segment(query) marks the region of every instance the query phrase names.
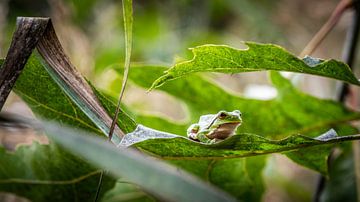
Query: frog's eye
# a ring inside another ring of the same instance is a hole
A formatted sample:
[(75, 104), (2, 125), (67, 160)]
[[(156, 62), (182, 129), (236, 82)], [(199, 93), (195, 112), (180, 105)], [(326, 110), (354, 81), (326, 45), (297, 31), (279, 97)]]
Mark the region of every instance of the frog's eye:
[(222, 119), (226, 118), (227, 114), (226, 116), (226, 113), (222, 112), (219, 114), (219, 118)]

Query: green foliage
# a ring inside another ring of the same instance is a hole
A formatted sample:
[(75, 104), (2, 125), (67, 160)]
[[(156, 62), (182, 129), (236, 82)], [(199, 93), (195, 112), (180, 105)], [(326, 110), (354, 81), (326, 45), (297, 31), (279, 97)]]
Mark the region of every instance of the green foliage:
[[(147, 140), (134, 145), (142, 151), (164, 157), (171, 163), (184, 169), (215, 185), (242, 200), (259, 201), (265, 189), (262, 176), (262, 172), (266, 164), (266, 156), (261, 156), (231, 159), (224, 159), (224, 156), (231, 157), (242, 157), (273, 152), (284, 152), (297, 163), (326, 174), (326, 160), (330, 147), (317, 146), (312, 150), (308, 150), (302, 147), (325, 143), (311, 138), (318, 135), (333, 127), (342, 135), (354, 133), (353, 129), (348, 126), (343, 122), (359, 119), (360, 115), (345, 108), (338, 103), (331, 101), (318, 99), (300, 92), (288, 81), (275, 72), (271, 72), (271, 79), (278, 92), (278, 98), (265, 101), (248, 99), (230, 94), (201, 76), (191, 75), (175, 81), (171, 85), (161, 86), (159, 89), (181, 100), (188, 106), (191, 122), (196, 122), (200, 115), (214, 113), (222, 109), (227, 110), (241, 109), (245, 123), (237, 130), (237, 135), (225, 141), (215, 145), (204, 145), (182, 138)], [(94, 123), (79, 109), (53, 80), (36, 57), (31, 57), (16, 85), (16, 91), (29, 105), (36, 114), (47, 119), (56, 119), (62, 123), (96, 133), (101, 134)], [(177, 124), (160, 117), (137, 114), (130, 112), (139, 123), (165, 131), (185, 135), (185, 131), (188, 124)], [(158, 77), (165, 68), (161, 67), (141, 66), (143, 67), (133, 67), (129, 78), (134, 84), (147, 88), (154, 79)], [(135, 130), (135, 123), (123, 112), (120, 117), (119, 126), (127, 133)], [(127, 190), (135, 190), (136, 194), (151, 200), (145, 193), (130, 184), (117, 184), (116, 189), (110, 191), (114, 193), (123, 193)], [(107, 111), (113, 112), (115, 107), (109, 98), (94, 89)], [(42, 200), (33, 196), (32, 193), (36, 192), (35, 187), (29, 187), (27, 193), (22, 194), (31, 199)], [(283, 140), (270, 140), (276, 138), (282, 138), (298, 132), (311, 137), (293, 136)], [(81, 168), (75, 167), (66, 167), (67, 172), (78, 173)], [(23, 183), (13, 184), (9, 182), (15, 189), (22, 190)], [(66, 152), (61, 149), (55, 153), (48, 152), (47, 155), (61, 155)], [(67, 158), (63, 158), (57, 165), (68, 164)], [(11, 178), (24, 178), (19, 173), (15, 173)], [(43, 180), (52, 181), (52, 178), (38, 178), (32, 180)], [(49, 192), (56, 190), (56, 186), (48, 186)], [(74, 193), (68, 192), (68, 198), (75, 197)], [(102, 190), (106, 192), (110, 190), (110, 186)], [(264, 136), (251, 135), (246, 133), (260, 134)], [(14, 161), (13, 156), (10, 156), (9, 161)], [(29, 165), (22, 165), (30, 170)], [(53, 145), (44, 145), (41, 147), (49, 147)], [(17, 158), (28, 158), (24, 155)], [(91, 167), (82, 162), (84, 166)], [(115, 87), (111, 90), (118, 91)], [(97, 186), (92, 186), (94, 191)], [(77, 178), (83, 176), (78, 174)], [(118, 83), (119, 79), (113, 82)], [(122, 69), (118, 69), (121, 74)], [(9, 179), (5, 177), (4, 181)]]
[[(197, 180), (191, 176), (185, 173), (179, 173), (177, 169), (155, 159), (149, 159), (145, 156), (138, 153), (134, 150), (128, 149), (120, 149), (115, 147), (107, 142), (101, 141), (101, 139), (93, 137), (89, 137), (87, 133), (53, 124), (45, 123), (43, 126), (49, 137), (50, 137), (71, 151), (87, 159), (97, 166), (107, 170), (115, 176), (118, 177), (126, 176), (128, 182), (140, 185), (146, 190), (157, 195), (161, 198), (166, 200), (187, 201), (236, 201), (232, 197), (214, 188), (203, 182)], [(173, 190), (176, 186), (176, 191)]]
[[(74, 114), (79, 115), (82, 111), (73, 105), (69, 105), (65, 100), (70, 100), (61, 90), (51, 78), (45, 70), (41, 63), (34, 56), (27, 65), (16, 85), (16, 91), (20, 96), (25, 98), (24, 100), (29, 102), (29, 106), (32, 108), (34, 112), (46, 118), (56, 117), (56, 120), (69, 125), (73, 124), (76, 128), (78, 120)], [(214, 162), (208, 161), (203, 163), (205, 170), (198, 169), (197, 164), (192, 167), (185, 166), (187, 170), (197, 173), (204, 173), (207, 169), (209, 174), (212, 173), (212, 169)], [(111, 102), (99, 93), (99, 98), (104, 105), (106, 109), (114, 111), (115, 106)], [(249, 189), (244, 189), (241, 196), (249, 195), (255, 188), (249, 185), (254, 183), (251, 181), (246, 181), (240, 186), (245, 187), (249, 187)], [(52, 98), (57, 99), (57, 103), (61, 103), (56, 105), (49, 102), (49, 107), (43, 101), (50, 99), (47, 95), (46, 90), (57, 92), (52, 95)], [(79, 124), (79, 128), (86, 129), (89, 131), (96, 132), (100, 134), (101, 132), (93, 128), (81, 127), (83, 125)], [(67, 168), (67, 172), (77, 173), (78, 167)], [(238, 174), (240, 175), (235, 178), (228, 176), (229, 180), (232, 179), (234, 180), (241, 177), (240, 173), (232, 173), (231, 176)], [(65, 114), (65, 108), (72, 108), (71, 112), (75, 111), (76, 113), (71, 114), (70, 112)], [(229, 165), (232, 164), (237, 165), (240, 163), (236, 161), (229, 161), (225, 164)], [(75, 197), (74, 192), (63, 192), (68, 194), (68, 197)], [(38, 94), (37, 93), (28, 89), (36, 89), (44, 94)], [(13, 189), (21, 190), (21, 182)], [(126, 130), (126, 132), (130, 132), (123, 126), (122, 122), (119, 122), (120, 127)], [(37, 79), (33, 80), (34, 76), (33, 72), (42, 79)], [(59, 162), (59, 166), (67, 163), (65, 157), (64, 161)], [(34, 95), (30, 96), (21, 92), (23, 90)], [(218, 166), (225, 165), (221, 162), (217, 162), (215, 168)], [(36, 187), (30, 187), (28, 192), (33, 192)], [(48, 189), (52, 189), (56, 190), (56, 187), (50, 186), (48, 184)], [(47, 155), (51, 156), (56, 154), (47, 151)], [(257, 186), (256, 189), (263, 190), (263, 186)], [(255, 163), (262, 165), (261, 169), (265, 165), (264, 163), (258, 162)], [(261, 184), (263, 179), (254, 179)], [(236, 188), (231, 186), (228, 191), (234, 190)], [(222, 185), (218, 179), (217, 186)], [(85, 119), (88, 123), (92, 123), (89, 119)], [(92, 186), (94, 194), (96, 186)], [(46, 200), (45, 198), (41, 199), (36, 197), (37, 200)], [(257, 192), (256, 197), (261, 197)], [(25, 166), (25, 169), (31, 170), (31, 169)], [(104, 187), (103, 192), (108, 191)], [(59, 111), (63, 112), (60, 116)], [(132, 122), (127, 123), (131, 126)], [(27, 97), (33, 98), (28, 100)], [(26, 156), (22, 156), (22, 158), (26, 158)], [(47, 180), (51, 181), (51, 179), (43, 179)], [(30, 196), (30, 199), (35, 199)], [(56, 95), (63, 95), (61, 97)], [(121, 116), (120, 119), (125, 117)], [(3, 179), (7, 181), (7, 178)], [(246, 186), (248, 182), (249, 186)], [(127, 183), (125, 186), (129, 186)], [(18, 194), (23, 195), (20, 192)]]
[(135, 144), (135, 146), (151, 153), (159, 157), (166, 159), (188, 159), (192, 160), (201, 159), (220, 159), (252, 156), (264, 154), (285, 152), (297, 150), (303, 148), (317, 146), (325, 144), (330, 144), (353, 140), (349, 136), (337, 137), (336, 132), (332, 130), (324, 134), (328, 136), (325, 140), (320, 137), (315, 139), (300, 135), (294, 135), (281, 140), (270, 140), (263, 137), (252, 134), (237, 134), (219, 143), (207, 145), (198, 142), (190, 141), (186, 138), (181, 137), (152, 139), (146, 140)]
[[(29, 59), (22, 73), (16, 83), (14, 90), (30, 107), (36, 115), (48, 120), (57, 120), (64, 124), (70, 125), (74, 127), (79, 128), (99, 134), (103, 134), (97, 127), (97, 123), (93, 123), (84, 112), (88, 106), (81, 106), (84, 108), (79, 108), (66, 94), (51, 77), (49, 73), (45, 69), (44, 62), (39, 58), (38, 54), (33, 54)], [(136, 125), (134, 121), (123, 112), (121, 112), (119, 116), (118, 124), (122, 130), (126, 133), (133, 131)], [(105, 101), (101, 103), (106, 107), (113, 104)]]
[[(19, 195), (24, 196), (34, 201), (48, 201), (49, 197), (54, 201), (72, 201), (76, 200), (87, 201), (91, 201), (94, 199), (97, 185), (99, 178), (100, 170), (94, 168), (85, 161), (72, 155), (62, 148), (52, 143), (49, 145), (43, 145), (35, 144), (31, 146), (20, 146), (15, 153), (10, 153), (1, 148), (1, 161), (4, 165), (4, 169), (0, 173), (1, 178), (0, 182), (1, 190), (17, 193)], [(55, 120), (62, 124), (85, 130), (98, 135), (105, 137), (101, 131), (97, 127), (83, 112), (64, 92), (53, 80), (37, 56), (32, 55), (28, 61), (22, 73), (16, 83), (14, 90), (29, 106), (38, 117), (49, 120)], [(118, 124), (126, 133), (135, 130), (135, 123), (121, 111), (119, 118)], [(102, 194), (111, 189), (115, 183), (114, 179), (106, 177), (102, 189)], [(105, 108), (111, 105), (113, 111), (114, 105), (110, 102), (105, 100), (101, 101)]]
[(270, 44), (262, 44), (251, 42), (245, 42), (249, 49), (241, 50), (222, 45), (205, 45), (196, 47), (192, 49), (194, 56), (191, 60), (175, 64), (173, 67), (166, 71), (164, 75), (157, 79), (152, 85), (150, 89), (157, 88), (169, 80), (171, 80), (196, 72), (213, 72), (232, 73), (247, 72), (269, 70), (286, 71), (312, 74), (337, 79), (356, 85), (360, 85), (359, 81), (353, 74), (350, 68), (344, 63), (334, 60), (323, 61), (315, 58), (305, 58), (302, 60), (291, 54), (284, 49), (276, 45)]
[[(199, 75), (191, 75), (174, 81), (169, 85), (164, 85), (157, 89), (178, 99), (186, 104), (188, 108), (190, 121), (186, 124), (172, 123), (163, 119), (161, 128), (156, 127), (159, 119), (160, 120), (165, 118), (150, 116), (146, 116), (139, 114), (134, 114), (137, 122), (155, 129), (161, 130), (185, 136), (186, 128), (192, 123), (197, 122), (201, 115), (215, 113), (221, 110), (231, 111), (237, 109), (242, 111), (243, 123), (238, 129), (238, 133), (249, 133), (261, 135), (273, 139), (283, 138), (293, 134), (303, 134), (311, 137), (315, 137), (331, 128), (341, 125), (350, 120), (355, 120), (360, 118), (360, 114), (349, 110), (339, 103), (331, 100), (322, 100), (301, 92), (294, 87), (291, 82), (275, 72), (271, 72), (270, 78), (274, 86), (277, 90), (278, 95), (275, 99), (269, 100), (255, 100), (231, 94), (210, 81), (206, 77)], [(133, 84), (135, 84), (146, 89), (166, 68), (157, 66), (133, 66), (129, 78)], [(104, 89), (112, 95), (118, 90), (117, 81), (115, 79), (110, 88)], [(118, 67), (114, 67), (121, 75), (122, 69)]]
[[(333, 127), (337, 130), (340, 135), (350, 135), (356, 133), (356, 129), (344, 124), (346, 121), (359, 119), (360, 115), (345, 108), (339, 103), (328, 100), (321, 100), (303, 93), (294, 88), (290, 82), (282, 77), (277, 72), (271, 72), (271, 78), (273, 85), (277, 88), (278, 96), (276, 99), (266, 101), (250, 99), (233, 95), (225, 91), (202, 76), (196, 75), (190, 75), (174, 81), (169, 85), (163, 85), (158, 89), (180, 100), (186, 104), (189, 110), (190, 122), (183, 124), (173, 123), (160, 117), (152, 116), (146, 116), (139, 114), (134, 114), (137, 122), (150, 127), (184, 136), (186, 129), (190, 124), (198, 121), (199, 116), (224, 110), (230, 111), (236, 109), (242, 110), (244, 124), (239, 127), (237, 133), (252, 133), (262, 135), (269, 138), (283, 138), (289, 135), (300, 133), (311, 137), (315, 137)], [(218, 160), (197, 160), (195, 156), (192, 164), (187, 160), (175, 160), (176, 164), (225, 189), (223, 183), (216, 182), (212, 179), (213, 175), (209, 176), (205, 173), (210, 173), (219, 166), (223, 168), (222, 164), (232, 164), (229, 168), (236, 168), (240, 161), (249, 166), (248, 158), (242, 159), (233, 159), (228, 161)], [(287, 153), (292, 160), (311, 169), (316, 170), (326, 175), (327, 171), (327, 157), (331, 148), (325, 146), (312, 149), (306, 149), (295, 152)], [(259, 189), (258, 195), (263, 189), (261, 173), (264, 166), (252, 166), (252, 172), (258, 173), (252, 181), (245, 181), (239, 184), (237, 180), (243, 176), (233, 170), (224, 170), (223, 176), (226, 175), (227, 182), (233, 184), (233, 188), (226, 190), (242, 199), (249, 195), (255, 189)], [(146, 88), (167, 68), (155, 66), (133, 66), (129, 78), (133, 84)], [(170, 153), (183, 152), (183, 151), (191, 153), (195, 149), (181, 149), (184, 147), (175, 147), (171, 150), (167, 147), (163, 147)], [(115, 80), (111, 88), (106, 90), (111, 94), (110, 89), (116, 92), (118, 87), (116, 86), (117, 80)], [(265, 158), (259, 158), (258, 165), (264, 165)], [(162, 149), (159, 144), (153, 144), (153, 149), (159, 146), (158, 151)], [(253, 188), (254, 181), (257, 181), (257, 188)], [(242, 194), (232, 189), (243, 190)], [(201, 147), (197, 143), (187, 142), (186, 143), (193, 144)], [(121, 68), (117, 68), (119, 73), (123, 72)], [(237, 177), (229, 177), (237, 173)], [(161, 141), (173, 141), (171, 140), (158, 140)], [(138, 144), (146, 144), (146, 141)], [(151, 142), (156, 140), (147, 140)]]
[[(0, 191), (16, 193), (16, 194), (27, 198), (33, 201), (48, 201), (51, 197), (51, 201), (92, 201), (95, 197), (95, 193), (101, 171), (91, 166), (81, 158), (70, 153), (54, 144), (42, 145), (35, 143), (30, 146), (19, 146), (15, 152), (9, 152), (0, 147), (1, 170), (0, 173)], [(105, 177), (102, 191), (100, 197), (115, 184), (115, 181), (109, 177)]]
[(344, 201), (356, 201), (358, 196), (357, 189), (356, 180), (356, 168), (354, 164), (354, 152), (350, 143), (341, 147), (341, 150), (339, 150), (332, 156), (336, 156), (336, 158), (330, 160), (329, 178), (326, 179), (326, 183), (323, 191), (319, 200), (323, 202), (325, 201), (329, 202)]
[[(146, 88), (157, 88), (185, 103), (189, 112), (189, 121), (185, 123), (175, 123), (163, 117), (134, 113), (131, 108), (123, 107), (118, 122), (120, 128), (130, 136), (138, 123), (164, 131), (180, 134), (175, 138), (159, 138), (141, 141), (133, 145), (138, 150), (163, 159), (192, 173), (243, 201), (260, 201), (265, 190), (262, 174), (269, 153), (282, 153), (299, 164), (331, 177), (321, 198), (324, 201), (356, 200), (353, 162), (349, 145), (342, 145), (340, 156), (333, 163), (328, 173), (327, 160), (334, 143), (355, 139), (359, 136), (345, 136), (358, 132), (346, 122), (360, 119), (360, 114), (347, 109), (339, 103), (318, 99), (300, 92), (276, 72), (270, 72), (270, 78), (279, 95), (275, 99), (264, 101), (235, 96), (215, 85), (205, 77), (191, 74), (197, 72), (212, 72), (233, 73), (268, 70), (297, 72), (317, 75), (340, 80), (356, 85), (360, 84), (346, 64), (333, 60), (324, 60), (308, 57), (302, 60), (276, 45), (247, 42), (248, 50), (239, 50), (227, 46), (209, 45), (200, 46), (193, 49), (194, 59), (176, 64), (162, 75), (163, 67), (134, 67), (129, 78), (133, 84)], [(69, 95), (67, 87), (53, 81), (54, 76), (48, 68), (45, 72), (42, 59), (32, 56), (13, 90), (27, 103), (38, 117), (58, 121), (60, 125), (44, 124), (50, 137), (79, 156), (74, 155), (52, 141), (49, 145), (33, 144), (29, 146), (19, 146), (15, 152), (8, 152), (1, 148), (0, 191), (12, 192), (35, 201), (75, 201), (92, 201), (97, 187), (100, 171), (92, 166), (109, 169), (113, 177), (105, 176), (100, 195), (103, 201), (155, 201), (161, 199), (192, 201), (200, 200), (213, 201), (231, 200), (231, 198), (182, 172), (150, 158), (110, 146), (88, 134), (103, 135), (100, 124), (87, 113), (89, 107), (74, 103), (75, 98)], [(268, 22), (270, 11), (276, 4), (247, 1), (216, 1), (202, 2), (202, 7), (194, 9), (192, 1), (162, 2), (165, 11), (172, 5), (179, 10), (171, 9), (171, 16), (164, 12), (161, 18), (167, 17), (165, 29), (170, 29), (171, 34), (160, 32), (162, 19), (152, 20), (159, 13), (144, 7), (146, 11), (134, 34), (142, 39), (147, 38), (135, 47), (135, 58), (147, 58), (153, 61), (160, 57), (165, 61), (171, 61), (167, 55), (177, 51), (175, 45), (169, 47), (168, 42), (175, 44), (181, 41), (181, 47), (188, 47), (192, 43), (191, 38), (198, 38), (196, 44), (202, 41), (209, 43), (221, 41), (217, 33), (208, 33), (209, 28), (219, 33), (238, 15), (242, 15), (241, 26), (253, 36), (260, 35), (270, 38), (280, 34), (275, 27)], [(201, 115), (236, 109), (243, 111), (245, 122), (231, 138), (211, 146), (184, 139), (186, 129), (190, 124), (196, 122)], [(129, 69), (132, 44), (132, 0), (122, 0), (123, 9), (125, 42), (125, 85)], [(121, 59), (119, 44), (109, 37), (110, 45), (99, 39), (104, 47), (94, 61), (98, 69)], [(73, 11), (74, 20), (80, 24), (88, 20), (93, 23), (89, 10), (103, 5), (95, 0), (87, 2), (73, 2), (65, 0)], [(112, 117), (115, 110), (114, 97), (109, 97), (93, 87), (100, 101)], [(175, 40), (172, 27), (174, 12), (183, 17), (175, 20), (181, 36)], [(332, 132), (318, 138), (313, 138), (333, 127), (342, 136), (336, 137)], [(107, 93), (118, 96), (119, 78)], [(154, 2), (136, 2), (138, 8)], [(166, 81), (181, 78), (170, 85), (162, 86)], [(65, 127), (65, 125), (87, 131), (83, 132)], [(210, 20), (203, 19), (204, 14), (210, 16)], [(190, 28), (180, 28), (187, 24), (191, 24)], [(128, 114), (137, 119), (136, 124)], [(89, 26), (91, 31), (98, 29)], [(191, 31), (196, 28), (197, 34)], [(165, 44), (163, 48), (159, 42)]]
[(29, 59), (22, 73), (19, 77), (15, 85), (14, 90), (29, 106), (36, 115), (48, 120), (58, 120), (63, 123), (77, 128), (81, 128), (88, 131), (91, 131), (97, 134), (101, 134), (101, 131), (90, 120), (71, 100), (51, 78), (49, 74), (45, 70), (37, 56), (32, 55)]

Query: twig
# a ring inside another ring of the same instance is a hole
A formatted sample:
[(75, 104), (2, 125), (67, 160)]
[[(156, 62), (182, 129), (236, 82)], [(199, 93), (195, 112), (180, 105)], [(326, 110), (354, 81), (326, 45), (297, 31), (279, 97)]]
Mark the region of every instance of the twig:
[(319, 45), (338, 22), (341, 17), (346, 10), (352, 6), (353, 2), (352, 0), (341, 0), (334, 10), (329, 18), (326, 22), (310, 41), (299, 55), (300, 59), (307, 55), (311, 55), (313, 52)]
[[(353, 69), (353, 67), (355, 59), (356, 51), (360, 25), (360, 12), (359, 14), (360, 7), (359, 2), (360, 1), (356, 0), (354, 2), (354, 14), (353, 19), (348, 31), (347, 36), (344, 47), (343, 55), (342, 57), (344, 62), (348, 64), (351, 69)], [(349, 85), (347, 84), (343, 84), (339, 97), (339, 101), (344, 102), (345, 100), (346, 95), (348, 95), (349, 91)]]
[[(354, 16), (353, 18), (351, 27), (349, 29), (346, 42), (345, 44), (343, 56), (343, 60), (349, 65), (351, 69), (354, 69), (354, 65), (355, 61), (357, 47), (359, 38), (360, 26), (360, 1), (358, 0), (354, 0)], [(360, 172), (359, 174), (360, 169), (360, 165), (359, 156), (360, 146), (358, 142), (354, 142), (352, 143), (353, 151), (353, 157), (355, 177), (355, 181), (357, 194), (357, 201), (360, 201)], [(340, 101), (344, 102), (348, 94), (349, 96), (350, 90), (350, 86), (347, 84), (342, 84), (342, 86), (339, 99)]]
[(95, 196), (94, 201), (96, 202), (98, 200), (100, 193), (102, 185), (103, 180), (104, 170), (101, 170), (99, 180), (97, 187)]
[[(353, 68), (353, 63), (354, 65), (357, 44), (360, 25), (360, 7), (359, 2), (358, 0), (354, 0), (352, 3), (353, 9), (354, 9), (354, 13), (352, 23), (349, 28), (345, 43), (343, 55), (343, 61), (347, 63), (352, 70)], [(326, 184), (326, 179), (322, 175), (319, 179), (316, 191), (314, 197), (314, 201), (318, 202)], [(340, 102), (344, 102), (346, 97), (349, 93), (349, 85), (347, 84), (342, 84), (342, 87), (341, 92), (338, 99)], [(331, 153), (328, 160), (328, 165), (329, 167), (331, 162), (332, 153)], [(354, 161), (355, 164), (358, 164), (359, 162)], [(359, 186), (357, 182), (357, 187)]]

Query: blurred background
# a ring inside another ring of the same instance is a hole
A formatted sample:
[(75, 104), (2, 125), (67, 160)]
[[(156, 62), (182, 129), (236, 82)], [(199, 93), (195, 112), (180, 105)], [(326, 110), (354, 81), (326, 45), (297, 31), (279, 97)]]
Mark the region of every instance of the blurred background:
[[(224, 44), (239, 48), (245, 48), (241, 41), (252, 41), (266, 43), (274, 43), (282, 46), (297, 56), (329, 17), (339, 0), (279, 0), (275, 1), (257, 0), (134, 0), (134, 22), (132, 62), (171, 66), (174, 62), (191, 58), (192, 54), (189, 48), (205, 44)], [(124, 61), (124, 39), (121, 0), (33, 0), (29, 1), (19, 0), (0, 0), (0, 58), (5, 58), (15, 26), (17, 16), (42, 16), (51, 17), (59, 38), (66, 52), (75, 66), (91, 81), (115, 96), (118, 92), (110, 88), (113, 75), (109, 67)], [(263, 199), (265, 201), (310, 201), (316, 186), (318, 175), (314, 172), (296, 165), (281, 155), (273, 155), (269, 160), (269, 166), (264, 174), (267, 180), (267, 191)], [(186, 119), (186, 110), (174, 98), (158, 92), (146, 94), (145, 90), (130, 86), (126, 92), (124, 101), (127, 106), (146, 113), (157, 113), (174, 120), (181, 121)], [(276, 96), (276, 90), (269, 85), (266, 72), (258, 72), (230, 75), (208, 74), (214, 81), (229, 91), (248, 97), (259, 99), (270, 99)], [(342, 50), (347, 29), (351, 19), (351, 12), (347, 12), (314, 53), (313, 57), (341, 59)], [(321, 98), (337, 99), (336, 81), (317, 77), (298, 74), (291, 79), (297, 86), (306, 92)], [(5, 111), (31, 115), (30, 111), (15, 94), (11, 94), (5, 106)], [(24, 139), (23, 135), (9, 137), (0, 131), (0, 141), (12, 150), (19, 141), (31, 142), (32, 138)]]

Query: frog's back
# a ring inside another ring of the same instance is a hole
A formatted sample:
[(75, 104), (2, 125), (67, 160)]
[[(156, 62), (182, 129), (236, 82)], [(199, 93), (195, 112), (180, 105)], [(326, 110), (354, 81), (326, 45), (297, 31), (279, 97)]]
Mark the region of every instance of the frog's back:
[(215, 115), (210, 114), (208, 115), (204, 115), (200, 117), (199, 121), (198, 125), (199, 124), (201, 129), (206, 128), (213, 120), (215, 116)]

